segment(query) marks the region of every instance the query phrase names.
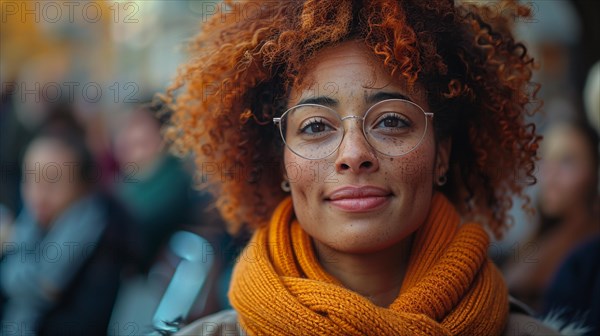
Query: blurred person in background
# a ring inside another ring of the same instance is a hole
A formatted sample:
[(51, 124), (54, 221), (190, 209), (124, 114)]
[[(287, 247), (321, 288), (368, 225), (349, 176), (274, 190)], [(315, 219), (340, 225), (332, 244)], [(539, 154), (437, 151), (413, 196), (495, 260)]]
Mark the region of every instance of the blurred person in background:
[(520, 246), (520, 254), (515, 258), (515, 262), (508, 266), (507, 276), (511, 293), (538, 310), (542, 308), (541, 298), (566, 257), (577, 247), (600, 233), (598, 202), (598, 169), (599, 165), (598, 142), (598, 134), (589, 124), (582, 122), (560, 122), (551, 127), (546, 134), (541, 149), (542, 153), (541, 158), (539, 206), (540, 218), (539, 228), (534, 237)]
[(160, 129), (162, 122), (153, 114), (153, 108), (149, 105), (141, 105), (133, 110), (123, 123), (115, 138), (115, 154), (121, 170), (121, 175), (115, 188), (117, 196), (125, 205), (134, 217), (142, 244), (143, 254), (143, 264), (145, 268), (150, 267), (173, 232), (183, 225), (189, 225), (191, 221), (192, 201), (191, 176), (179, 159), (165, 152)]
[(15, 78), (7, 78), (7, 82), (2, 83), (0, 107), (0, 166), (2, 170), (2, 188), (0, 188), (0, 201), (6, 204), (14, 213), (18, 213), (22, 206), (22, 198), (20, 193), (21, 167), (25, 148), (43, 122), (58, 111), (66, 97), (47, 97), (54, 90), (43, 90), (46, 85), (60, 83), (66, 76), (68, 69), (68, 59), (63, 52), (45, 54), (29, 59), (15, 76)]
[(7, 334), (72, 335), (105, 335), (122, 273), (135, 255), (135, 246), (132, 242), (127, 225), (130, 221), (125, 211), (113, 200), (95, 188), (97, 178), (93, 159), (85, 144), (83, 131), (72, 117), (72, 111), (66, 110), (46, 121), (27, 147), (24, 158), (22, 188), (24, 207), (15, 221), (13, 232), (5, 244), (4, 255), (0, 265), (0, 291), (5, 298), (1, 317), (3, 332)]
[(167, 112), (161, 104), (147, 103), (137, 105), (123, 113), (114, 137), (114, 150), (121, 172), (113, 189), (117, 198), (123, 203), (134, 218), (135, 227), (142, 249), (141, 267), (143, 272), (140, 276), (127, 283), (120, 294), (115, 308), (113, 320), (122, 325), (130, 321), (139, 321), (139, 325), (150, 325), (156, 308), (170, 282), (180, 260), (173, 253), (169, 240), (177, 230), (191, 231), (201, 236), (211, 243), (211, 248), (203, 247), (203, 253), (209, 253), (214, 259), (205, 291), (197, 297), (194, 305), (189, 314), (196, 317), (217, 311), (227, 306), (226, 288), (221, 287), (229, 282), (220, 280), (228, 276), (232, 256), (229, 252), (230, 237), (226, 233), (222, 222), (216, 211), (206, 208), (212, 200), (210, 194), (192, 189), (192, 177), (187, 162), (167, 152), (161, 132), (161, 127)]
[(84, 70), (69, 68), (79, 60), (65, 50), (44, 53), (30, 58), (19, 71), (16, 78), (2, 84), (2, 97), (0, 103), (0, 168), (2, 183), (0, 190), (0, 202), (5, 203), (13, 213), (18, 213), (22, 207), (20, 194), (21, 168), (25, 148), (45, 120), (52, 118), (65, 105), (77, 106), (71, 110), (72, 117), (85, 129), (85, 141), (101, 173), (98, 178), (100, 184), (105, 185), (112, 181), (116, 171), (116, 163), (110, 152), (109, 139), (106, 123), (106, 116), (103, 112), (102, 104), (89, 102), (81, 91), (81, 87), (87, 83), (98, 84), (85, 79)]
[[(553, 279), (549, 287), (544, 294), (543, 309), (545, 314), (559, 310), (566, 319), (579, 319), (592, 328), (597, 335), (600, 330), (600, 237), (597, 233), (590, 241), (577, 247), (566, 259)], [(598, 139), (597, 134), (600, 130), (600, 62), (596, 62), (589, 71), (584, 91), (584, 101), (587, 115), (590, 122), (590, 126), (595, 128), (597, 135), (593, 135), (591, 131), (584, 126), (585, 132), (590, 134), (589, 145), (596, 144), (595, 151), (595, 159), (598, 160)], [(594, 220), (598, 226), (600, 216), (600, 202), (596, 202), (594, 213), (591, 217), (591, 226)], [(593, 154), (591, 160), (595, 160)], [(600, 190), (600, 182), (597, 189)], [(596, 166), (600, 170), (600, 165)]]

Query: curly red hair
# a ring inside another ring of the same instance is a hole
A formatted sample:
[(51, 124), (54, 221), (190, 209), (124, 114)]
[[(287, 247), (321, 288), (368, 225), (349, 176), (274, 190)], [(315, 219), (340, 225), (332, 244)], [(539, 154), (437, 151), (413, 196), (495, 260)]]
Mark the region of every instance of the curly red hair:
[(394, 77), (403, 78), (412, 88), (416, 83), (425, 88), (429, 107), (435, 112), (434, 125), (436, 140), (452, 137), (452, 151), (447, 184), (441, 189), (453, 202), (464, 217), (484, 221), (496, 237), (500, 237), (509, 224), (508, 212), (514, 195), (527, 199), (523, 192), (524, 187), (535, 182), (533, 175), (539, 139), (533, 125), (525, 122), (525, 115), (537, 109), (531, 107), (537, 87), (530, 82), (534, 64), (525, 47), (515, 41), (510, 32), (511, 20), (529, 16), (528, 9), (513, 2), (503, 3), (502, 9), (454, 3), (450, 0), (426, 1), (417, 0), (389, 1), (310, 0), (306, 1), (250, 2), (226, 1), (217, 13), (208, 19), (191, 45), (192, 59), (181, 68), (174, 84), (168, 91), (167, 98), (173, 111), (166, 134), (178, 152), (194, 154), (198, 169), (199, 185), (207, 185), (217, 196), (216, 205), (234, 233), (244, 226), (255, 228), (265, 223), (276, 205), (285, 196), (280, 189), (282, 155), (279, 138), (271, 121), (283, 108), (291, 84), (302, 78), (303, 65), (320, 49), (348, 40), (362, 40)]

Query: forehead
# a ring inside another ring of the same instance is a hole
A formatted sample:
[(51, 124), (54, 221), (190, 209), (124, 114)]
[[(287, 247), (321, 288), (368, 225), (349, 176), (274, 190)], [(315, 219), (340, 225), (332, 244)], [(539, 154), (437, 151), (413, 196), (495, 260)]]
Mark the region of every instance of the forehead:
[(40, 138), (33, 141), (28, 148), (25, 155), (25, 161), (32, 163), (38, 163), (42, 165), (46, 163), (66, 162), (75, 160), (75, 153), (66, 145), (57, 140), (49, 138)]
[(546, 133), (542, 146), (542, 153), (545, 158), (549, 158), (567, 155), (574, 156), (586, 156), (590, 152), (588, 145), (582, 135), (574, 128), (567, 125), (562, 125), (560, 126), (555, 126)]
[(366, 70), (370, 72), (374, 72), (378, 70), (382, 72), (376, 59), (370, 54), (368, 49), (364, 45), (357, 41), (348, 41), (338, 45), (326, 48), (318, 52), (307, 64), (308, 72), (318, 76), (321, 71), (332, 71), (345, 70), (344, 72), (350, 75), (357, 71), (361, 72)]
[(294, 105), (300, 100), (307, 97), (322, 96), (336, 98), (342, 100), (350, 97), (359, 98), (373, 91), (383, 91), (400, 92), (416, 101), (422, 101), (422, 94), (414, 90), (409, 95), (405, 80), (393, 78), (387, 69), (361, 41), (347, 41), (335, 46), (326, 48), (316, 53), (306, 65), (300, 75), (299, 81), (292, 88), (289, 101), (290, 105)]

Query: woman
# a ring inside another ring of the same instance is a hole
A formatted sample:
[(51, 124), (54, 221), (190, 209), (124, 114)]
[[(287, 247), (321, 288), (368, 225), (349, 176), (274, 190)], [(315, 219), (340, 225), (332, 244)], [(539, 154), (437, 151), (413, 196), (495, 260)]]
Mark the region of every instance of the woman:
[(133, 241), (128, 233), (129, 218), (120, 205), (107, 195), (97, 190), (96, 185), (99, 175), (89, 150), (85, 144), (83, 131), (72, 117), (70, 110), (65, 110), (68, 114), (50, 117), (28, 145), (24, 155), (22, 188), (24, 208), (15, 220), (11, 236), (3, 239), (3, 255), (0, 261), (0, 300), (0, 319), (2, 327), (2, 335), (29, 333), (39, 335), (106, 335), (112, 310), (123, 273), (130, 265), (135, 252), (131, 247)]
[[(554, 125), (545, 133), (543, 146), (541, 146), (540, 193), (539, 200), (540, 226), (537, 233), (524, 245), (533, 247), (512, 263), (507, 271), (507, 282), (512, 293), (531, 306), (541, 310), (543, 294), (547, 291), (560, 266), (573, 250), (600, 234), (600, 224), (598, 220), (598, 169), (599, 165), (598, 136), (594, 129), (585, 122), (561, 122)], [(554, 308), (565, 310), (566, 306), (559, 305)], [(590, 292), (586, 290), (585, 299), (589, 299)], [(573, 287), (568, 291), (572, 295)]]
[(172, 126), (167, 133), (179, 151), (195, 153), (200, 175), (218, 195), (217, 205), (233, 233), (249, 228), (253, 231), (252, 239), (239, 257), (232, 278), (229, 295), (233, 309), (198, 321), (184, 330), (182, 334), (306, 335), (310, 334), (369, 335), (457, 334), (474, 335), (552, 333), (510, 302), (502, 276), (485, 255), (489, 239), (484, 227), (499, 238), (507, 227), (506, 213), (514, 195), (521, 196), (524, 185), (531, 182), (539, 136), (523, 119), (533, 95), (528, 91), (533, 63), (524, 46), (513, 40), (508, 29), (508, 20), (497, 12), (518, 17), (528, 10), (510, 3), (501, 10), (454, 4), (450, 1), (284, 1), (273, 3), (231, 3), (207, 21), (193, 46), (196, 57), (184, 69), (173, 89), (184, 88), (173, 102)]
[(179, 160), (170, 155), (164, 155), (160, 129), (161, 125), (150, 106), (142, 105), (131, 112), (118, 131), (115, 138), (115, 155), (121, 169), (122, 175), (115, 187), (116, 195), (132, 214), (140, 236), (143, 268), (147, 270), (154, 264), (159, 253), (173, 233), (181, 226), (190, 221), (191, 198), (189, 193), (191, 178)]

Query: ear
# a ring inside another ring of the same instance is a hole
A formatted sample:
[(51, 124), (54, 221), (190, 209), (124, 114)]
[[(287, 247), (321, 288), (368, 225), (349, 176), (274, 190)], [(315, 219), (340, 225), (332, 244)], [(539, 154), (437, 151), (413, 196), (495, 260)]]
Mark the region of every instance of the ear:
[(442, 176), (446, 174), (449, 168), (449, 161), (451, 153), (452, 142), (452, 138), (448, 137), (438, 143), (437, 148), (435, 167), (434, 174), (434, 181), (436, 181)]

